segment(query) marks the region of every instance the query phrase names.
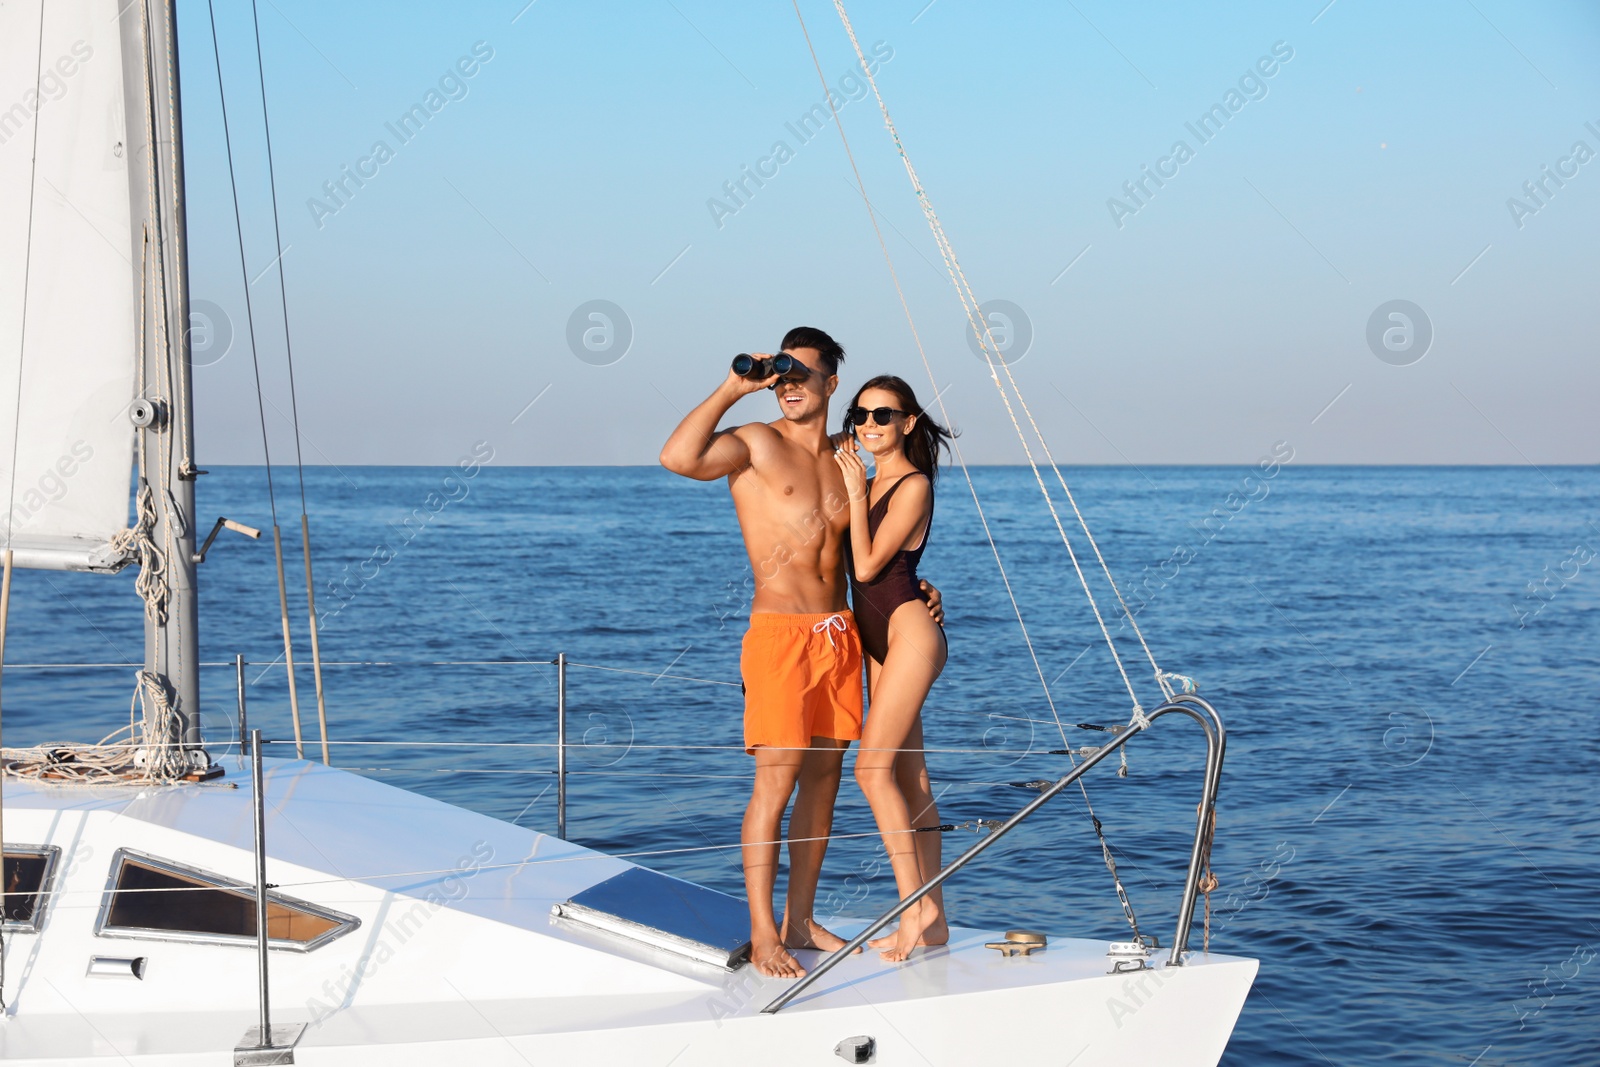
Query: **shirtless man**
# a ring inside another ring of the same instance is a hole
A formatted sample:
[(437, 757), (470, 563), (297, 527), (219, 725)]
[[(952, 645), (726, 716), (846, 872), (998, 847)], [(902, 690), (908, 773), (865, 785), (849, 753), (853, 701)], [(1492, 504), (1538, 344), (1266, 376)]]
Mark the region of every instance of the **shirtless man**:
[[(849, 501), (827, 429), (829, 399), (837, 387), (842, 348), (822, 330), (801, 326), (786, 334), (780, 349), (797, 363), (789, 374), (753, 381), (733, 373), (677, 426), (659, 454), (667, 470), (701, 481), (727, 477), (756, 584), (740, 665), (746, 689), (745, 745), (756, 761), (755, 786), (742, 825), (743, 861), (751, 918), (752, 962), (764, 977), (798, 977), (806, 973), (787, 948), (835, 950), (845, 942), (818, 924), (812, 914), (846, 747), (861, 736), (862, 707), (861, 648), (854, 620), (847, 606), (844, 554), (850, 516)], [(718, 423), (739, 398), (773, 388), (782, 413), (779, 420), (718, 430)], [(775, 919), (772, 902), (783, 816), (798, 783), (798, 796), (789, 826), (790, 877), (782, 926)], [(942, 618), (937, 590), (925, 584), (934, 618)]]

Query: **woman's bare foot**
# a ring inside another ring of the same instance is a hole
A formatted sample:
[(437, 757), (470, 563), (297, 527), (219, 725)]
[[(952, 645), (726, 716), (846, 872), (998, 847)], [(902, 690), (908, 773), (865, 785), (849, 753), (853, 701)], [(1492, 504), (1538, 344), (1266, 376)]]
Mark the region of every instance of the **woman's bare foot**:
[[(942, 921), (942, 916), (931, 900), (923, 899), (903, 913), (894, 944), (886, 947), (880, 953), (880, 957), (887, 962), (900, 962), (906, 960), (918, 946), (924, 944), (923, 935), (938, 921)], [(949, 936), (946, 928), (945, 937)]]
[(798, 978), (804, 976), (805, 970), (785, 948), (776, 931), (764, 934), (752, 934), (750, 962), (762, 976), (775, 978)]
[[(916, 943), (916, 947), (934, 947), (946, 945), (949, 939), (949, 928), (942, 910), (935, 920), (928, 925)], [(898, 940), (899, 933), (898, 928), (893, 932), (870, 940), (868, 944), (871, 948), (880, 950), (895, 945)]]
[(848, 942), (821, 926), (812, 918), (792, 921), (785, 915), (782, 942), (788, 948), (815, 949), (830, 953), (837, 950)]

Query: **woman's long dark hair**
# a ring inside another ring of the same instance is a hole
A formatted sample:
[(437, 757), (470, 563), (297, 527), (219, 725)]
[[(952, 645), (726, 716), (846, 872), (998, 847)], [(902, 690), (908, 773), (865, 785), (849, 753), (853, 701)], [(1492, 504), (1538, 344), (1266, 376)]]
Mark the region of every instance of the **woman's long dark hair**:
[(905, 435), (904, 450), (909, 461), (933, 483), (937, 477), (940, 450), (949, 450), (949, 443), (955, 435), (937, 422), (925, 412), (908, 383), (895, 375), (881, 375), (864, 382), (846, 408), (845, 432), (852, 432), (856, 430), (849, 418), (849, 411), (859, 405), (860, 398), (866, 390), (877, 389), (894, 393), (901, 409), (917, 418), (910, 432)]

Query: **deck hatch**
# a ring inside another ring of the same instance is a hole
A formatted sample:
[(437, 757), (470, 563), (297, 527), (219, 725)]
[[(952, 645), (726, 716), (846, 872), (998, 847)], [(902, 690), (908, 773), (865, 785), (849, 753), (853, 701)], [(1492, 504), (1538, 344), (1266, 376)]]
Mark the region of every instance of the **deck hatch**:
[[(254, 887), (250, 884), (128, 849), (119, 849), (113, 857), (109, 881), (95, 928), (96, 935), (139, 939), (234, 944), (253, 947), (257, 944)], [(269, 947), (308, 952), (359, 926), (358, 918), (274, 892), (268, 892), (268, 927)]]
[(551, 910), (559, 920), (730, 970), (742, 963), (749, 950), (749, 915), (745, 903), (738, 898), (638, 866), (586, 889)]

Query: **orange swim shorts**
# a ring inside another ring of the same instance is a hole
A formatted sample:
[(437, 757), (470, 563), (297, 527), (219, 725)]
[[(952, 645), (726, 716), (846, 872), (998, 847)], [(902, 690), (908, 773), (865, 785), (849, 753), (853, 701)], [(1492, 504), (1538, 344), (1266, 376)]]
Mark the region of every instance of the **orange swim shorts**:
[(861, 737), (863, 710), (862, 657), (860, 639), (853, 615), (848, 611), (825, 614), (753, 613), (742, 645), (741, 672), (745, 689), (744, 743), (748, 753), (759, 747), (809, 748), (813, 736), (854, 741)]

